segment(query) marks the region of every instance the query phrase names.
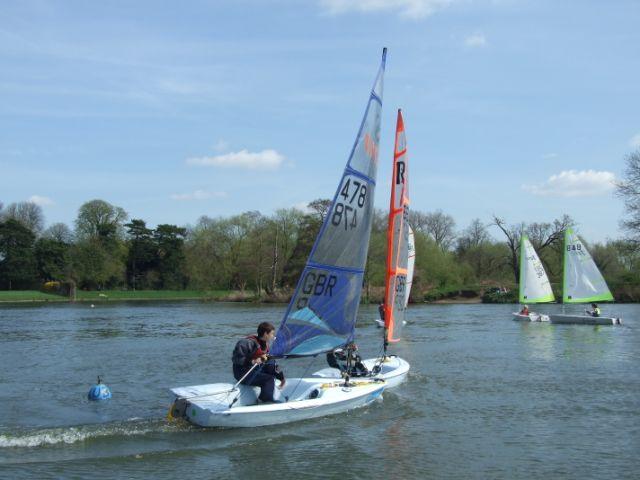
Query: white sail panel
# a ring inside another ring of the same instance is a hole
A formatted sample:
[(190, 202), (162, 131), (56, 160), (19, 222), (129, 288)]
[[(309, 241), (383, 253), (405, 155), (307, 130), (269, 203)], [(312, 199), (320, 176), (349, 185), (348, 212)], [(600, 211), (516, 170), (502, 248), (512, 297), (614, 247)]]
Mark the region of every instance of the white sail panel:
[(519, 294), (519, 299), (520, 303), (542, 303), (556, 301), (552, 291), (550, 283), (542, 263), (533, 246), (526, 235), (522, 235), (521, 240), (521, 248), (520, 250), (521, 260)]
[(613, 297), (603, 277), (585, 246), (578, 236), (571, 229), (567, 229), (565, 233), (564, 254), (563, 303), (583, 303), (603, 301), (612, 301)]
[(415, 258), (415, 241), (413, 229), (408, 224), (408, 251), (407, 274), (407, 282), (405, 302), (405, 308), (408, 304), (413, 281)]

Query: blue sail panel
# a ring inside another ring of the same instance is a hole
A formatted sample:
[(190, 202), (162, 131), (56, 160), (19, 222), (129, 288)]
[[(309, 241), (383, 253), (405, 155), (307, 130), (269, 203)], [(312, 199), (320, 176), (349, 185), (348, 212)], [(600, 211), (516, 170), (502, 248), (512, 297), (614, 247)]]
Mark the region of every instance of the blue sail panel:
[(312, 267), (307, 266), (303, 272), (300, 287), (293, 298), (287, 315), (283, 321), (271, 350), (272, 356), (297, 355), (313, 355), (324, 352), (345, 344), (353, 339), (354, 319), (357, 313), (360, 297), (363, 272), (352, 272), (340, 269)]
[(306, 265), (276, 336), (271, 352), (275, 357), (316, 355), (346, 344), (353, 339), (371, 230), (374, 207), (375, 178), (377, 173), (383, 81), (386, 53), (385, 49), (380, 67), (355, 141), (330, 208), (326, 216)]

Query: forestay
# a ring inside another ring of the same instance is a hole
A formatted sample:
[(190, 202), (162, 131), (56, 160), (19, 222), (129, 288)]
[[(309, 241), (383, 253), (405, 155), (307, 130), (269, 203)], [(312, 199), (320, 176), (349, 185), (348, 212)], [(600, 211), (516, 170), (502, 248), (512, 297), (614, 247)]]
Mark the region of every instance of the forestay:
[(387, 342), (395, 342), (399, 341), (404, 320), (408, 297), (407, 282), (408, 276), (409, 238), (409, 226), (408, 222), (409, 208), (408, 171), (405, 129), (401, 110), (398, 110), (393, 165), (389, 219), (387, 238), (387, 266), (385, 282), (385, 299), (384, 303), (385, 315), (385, 333)]
[(521, 238), (520, 261), (520, 278), (519, 299), (520, 303), (538, 303), (553, 302), (555, 299), (550, 283), (543, 265), (534, 248), (527, 236), (523, 234)]
[(583, 303), (603, 301), (612, 301), (613, 297), (603, 277), (585, 246), (579, 238), (571, 229), (566, 229), (565, 234), (564, 250), (563, 303)]
[(377, 172), (384, 71), (386, 56), (384, 48), (381, 63), (360, 128), (337, 190), (305, 267), (278, 331), (270, 354), (276, 357), (313, 355), (331, 350), (349, 343), (353, 338), (357, 313), (359, 305), (374, 208), (375, 181)]

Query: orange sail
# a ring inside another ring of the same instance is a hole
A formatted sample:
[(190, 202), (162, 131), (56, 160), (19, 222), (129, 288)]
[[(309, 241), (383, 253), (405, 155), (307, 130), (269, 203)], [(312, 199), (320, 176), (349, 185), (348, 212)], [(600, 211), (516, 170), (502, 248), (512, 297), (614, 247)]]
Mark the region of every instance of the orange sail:
[(401, 110), (398, 110), (393, 166), (389, 219), (387, 235), (387, 264), (385, 282), (385, 298), (384, 303), (385, 337), (386, 342), (399, 342), (406, 309), (408, 292), (407, 287), (407, 278), (409, 250), (409, 226), (408, 222), (409, 208), (408, 175), (408, 165), (406, 153), (406, 142), (404, 124)]

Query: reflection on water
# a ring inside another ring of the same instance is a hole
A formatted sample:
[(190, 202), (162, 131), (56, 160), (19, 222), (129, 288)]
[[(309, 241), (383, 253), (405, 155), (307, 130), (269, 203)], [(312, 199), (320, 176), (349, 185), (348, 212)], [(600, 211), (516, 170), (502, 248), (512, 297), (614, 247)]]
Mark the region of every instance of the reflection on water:
[(531, 359), (538, 359), (547, 361), (552, 360), (555, 354), (554, 342), (555, 326), (545, 322), (536, 323), (528, 322), (519, 322), (521, 326), (521, 332), (528, 355)]
[[(343, 414), (286, 425), (255, 429), (211, 430), (165, 421), (170, 387), (231, 380), (230, 353), (237, 338), (252, 333), (261, 320), (278, 324), (286, 307), (187, 302), (96, 305), (2, 306), (0, 314), (0, 477), (87, 477), (99, 471), (102, 477), (181, 478), (186, 470), (194, 478), (236, 478), (257, 473), (266, 478), (296, 478), (302, 476), (337, 479), (382, 477), (387, 478), (634, 478), (640, 466), (637, 453), (640, 449), (640, 342), (636, 305), (615, 305), (626, 321), (622, 327), (562, 325), (511, 321), (512, 305), (437, 305), (409, 307), (405, 341), (390, 347), (413, 365), (408, 381), (368, 407)], [(377, 308), (362, 306), (356, 340), (364, 357), (380, 352), (382, 331), (373, 325)], [(324, 356), (282, 362), (289, 378), (325, 367)], [(111, 401), (103, 403), (88, 402), (85, 395), (99, 373), (114, 393)]]

